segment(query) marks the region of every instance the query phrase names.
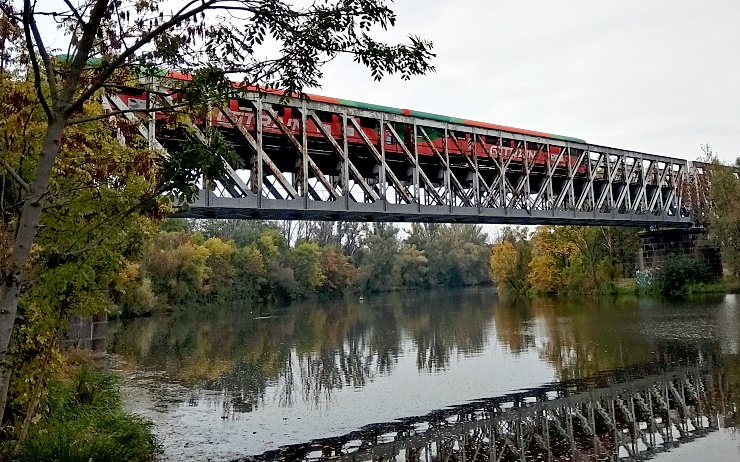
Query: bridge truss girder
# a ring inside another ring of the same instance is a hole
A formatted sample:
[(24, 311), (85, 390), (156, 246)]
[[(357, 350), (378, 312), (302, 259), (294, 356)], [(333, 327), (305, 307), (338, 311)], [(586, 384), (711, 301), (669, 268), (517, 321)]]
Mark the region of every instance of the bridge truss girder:
[[(683, 198), (692, 184), (689, 180), (690, 164), (684, 160), (408, 116), (245, 91), (237, 109), (215, 106), (203, 124), (188, 123), (201, 142), (208, 143), (207, 131), (220, 130), (233, 145), (241, 162), (230, 166), (224, 178), (203, 179), (197, 201), (179, 210), (176, 216), (200, 218), (237, 218), (484, 223), (623, 225), (642, 226), (659, 225), (688, 226), (692, 223), (691, 211), (684, 206)], [(179, 141), (160, 126), (164, 117), (130, 112), (126, 114), (153, 147), (165, 150)], [(147, 97), (148, 105), (172, 106), (172, 101), (152, 93)], [(125, 102), (115, 95), (104, 102), (115, 109), (129, 109)]]

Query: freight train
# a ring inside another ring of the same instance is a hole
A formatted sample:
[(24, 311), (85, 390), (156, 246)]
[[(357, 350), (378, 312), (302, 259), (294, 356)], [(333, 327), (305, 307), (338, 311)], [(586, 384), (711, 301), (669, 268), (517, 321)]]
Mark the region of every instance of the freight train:
[[(475, 152), (479, 159), (498, 160), (522, 165), (525, 156), (529, 165), (546, 166), (549, 156), (554, 168), (565, 168), (569, 162), (573, 166), (576, 161), (574, 156), (560, 155), (561, 149), (558, 145), (569, 143), (586, 144), (582, 139), (445, 116), (412, 110), (395, 108), (315, 95), (305, 95), (310, 101), (343, 107), (411, 117), (456, 125), (494, 130), (500, 132), (502, 136), (479, 135), (475, 141), (470, 133), (457, 132), (454, 139), (448, 136), (446, 147), (444, 130), (425, 126), (424, 131), (433, 146), (429, 145), (425, 138), (418, 132), (416, 147), (420, 160), (447, 151), (452, 158), (473, 153), (472, 145), (476, 146)], [(412, 145), (413, 133), (412, 125), (393, 122), (397, 138), (388, 130), (384, 130), (384, 147), (386, 154), (403, 156), (405, 150), (415, 151)], [(256, 112), (252, 104), (246, 100), (232, 99), (228, 106), (236, 118), (236, 122), (253, 133), (256, 129)], [(276, 105), (272, 107), (284, 124), (297, 138), (300, 134), (301, 116), (299, 108), (288, 105)], [(339, 143), (343, 142), (341, 116), (337, 113), (317, 111), (317, 116), (328, 133)], [(366, 137), (375, 146), (380, 146), (380, 128), (378, 119), (361, 117), (356, 117), (355, 121)], [(118, 95), (129, 109), (145, 108), (146, 104), (146, 94), (123, 93)], [(264, 137), (279, 136), (284, 134), (266, 111), (260, 117)], [(363, 137), (357, 133), (354, 124), (347, 125), (347, 140), (349, 147), (364, 146)], [(214, 110), (211, 114), (211, 125), (226, 128), (233, 128), (231, 123), (220, 110)], [(308, 119), (306, 132), (309, 140), (321, 140), (325, 137), (312, 119)], [(519, 134), (540, 138), (540, 142), (524, 141)], [(186, 79), (186, 75), (170, 73), (167, 78)], [(582, 164), (577, 171), (586, 171)], [(555, 145), (549, 145), (548, 140), (552, 140)]]

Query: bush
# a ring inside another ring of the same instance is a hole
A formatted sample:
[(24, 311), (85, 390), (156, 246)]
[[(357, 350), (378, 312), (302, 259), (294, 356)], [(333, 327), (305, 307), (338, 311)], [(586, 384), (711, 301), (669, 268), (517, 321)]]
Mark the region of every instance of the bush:
[(674, 256), (670, 256), (666, 261), (663, 267), (658, 271), (652, 284), (655, 289), (661, 294), (665, 296), (675, 296), (684, 293), (687, 287), (692, 284), (712, 282), (715, 279), (708, 267), (703, 263), (699, 261), (682, 257)]
[(32, 428), (27, 442), (17, 458), (18, 462), (42, 461), (67, 462), (122, 462), (126, 461), (139, 462), (151, 461), (158, 448), (156, 441), (151, 432), (151, 424), (139, 417), (128, 414), (123, 410), (117, 382), (113, 375), (95, 371), (89, 367), (83, 367), (72, 380), (54, 382), (50, 383), (48, 400), (49, 410), (48, 415)]

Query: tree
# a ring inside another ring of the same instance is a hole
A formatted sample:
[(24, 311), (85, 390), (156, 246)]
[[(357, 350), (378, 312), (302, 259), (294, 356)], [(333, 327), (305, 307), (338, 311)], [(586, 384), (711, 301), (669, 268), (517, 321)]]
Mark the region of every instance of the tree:
[(399, 268), (397, 260), (399, 249), (398, 233), (399, 229), (390, 224), (384, 223), (377, 223), (370, 234), (365, 238), (365, 245), (360, 260), (360, 265), (365, 275), (366, 281), (366, 289), (371, 292), (386, 291), (398, 288), (399, 284)]
[[(6, 158), (2, 158), (2, 166), (23, 188), (18, 214), (12, 221), (13, 240), (0, 291), (0, 383), (7, 383), (10, 372), (6, 358), (23, 286), (28, 279), (32, 248), (44, 215), (48, 198), (54, 194), (52, 180), (55, 164), (72, 127), (106, 118), (110, 114), (90, 113), (89, 108), (100, 92), (132, 85), (136, 72), (155, 77), (161, 68), (191, 73), (192, 78), (175, 90), (189, 108), (204, 111), (210, 101), (229, 98), (235, 89), (227, 77), (234, 73), (244, 74), (244, 84), (284, 88), (290, 95), (308, 86), (318, 86), (322, 65), (341, 54), (348, 54), (356, 61), (368, 67), (375, 78), (398, 72), (404, 78), (430, 71), (431, 43), (412, 36), (408, 45), (386, 45), (370, 37), (372, 27), (388, 28), (395, 24), (395, 16), (382, 0), (330, 0), (300, 8), (278, 0), (189, 0), (173, 6), (159, 0), (82, 0), (76, 7), (69, 1), (67, 11), (41, 11), (40, 3), (24, 0), (19, 10), (6, 1), (0, 2), (1, 22), (10, 24), (0, 41), (2, 72), (24, 70), (13, 63), (27, 62), (36, 93), (36, 102), (43, 112), (42, 142), (34, 151), (24, 153), (35, 164), (26, 182)], [(53, 17), (58, 21), (68, 40), (66, 58), (55, 59), (36, 20), (41, 17)], [(156, 194), (169, 190), (188, 191), (194, 174), (192, 169), (181, 169), (180, 174), (168, 178), (170, 186), (157, 189)], [(216, 171), (223, 169), (223, 161), (201, 157), (197, 159)], [(183, 166), (178, 157), (168, 160), (174, 169)], [(5, 407), (5, 397), (0, 395), (0, 421)], [(279, 50), (265, 60), (268, 48)], [(278, 47), (260, 46), (269, 39)]]
[(510, 290), (517, 294), (525, 294), (529, 288), (527, 275), (532, 256), (532, 246), (528, 239), (528, 230), (523, 227), (505, 227), (502, 231), (498, 242), (493, 245), (490, 257), (490, 271), (491, 279), (498, 285), (499, 289)]
[[(105, 121), (99, 120), (87, 124), (71, 126), (62, 142), (62, 150), (56, 161), (36, 239), (30, 253), (18, 308), (19, 320), (13, 336), (16, 349), (11, 361), (17, 373), (11, 392), (14, 416), (32, 416), (39, 405), (49, 373), (57, 364), (57, 338), (71, 315), (87, 315), (107, 309), (111, 305), (107, 295), (110, 284), (124, 268), (126, 261), (137, 256), (144, 239), (156, 230), (154, 221), (162, 218), (167, 210), (163, 203), (152, 195), (157, 174), (156, 153), (120, 144)], [(33, 104), (37, 93), (30, 83), (12, 79), (9, 75), (0, 73), (0, 159), (10, 167), (0, 170), (0, 247), (0, 267), (4, 270), (12, 266), (12, 251), (19, 215), (37, 159), (33, 154), (38, 150), (46, 127), (43, 111)], [(11, 384), (8, 380), (0, 384), (1, 396), (4, 401)], [(7, 271), (0, 274), (4, 290), (10, 282)], [(27, 383), (33, 383), (39, 388), (23, 389)]]
[(728, 271), (735, 277), (740, 277), (740, 179), (738, 175), (740, 168), (740, 159), (736, 160), (737, 167), (733, 168), (723, 164), (715, 157), (711, 169), (711, 180), (709, 190), (711, 205), (706, 215), (710, 234), (719, 245), (722, 251), (724, 264)]
[(342, 252), (338, 247), (328, 246), (323, 249), (321, 260), (321, 271), (325, 276), (318, 290), (324, 293), (335, 293), (350, 287), (357, 278), (357, 269)]
[(302, 296), (315, 289), (322, 284), (325, 278), (321, 265), (321, 250), (316, 243), (302, 242), (297, 244), (291, 253), (291, 265), (294, 272), (297, 285), (297, 295)]
[(532, 236), (532, 258), (530, 265), (529, 280), (534, 290), (543, 293), (551, 293), (562, 292), (569, 286), (573, 285), (574, 272), (570, 267), (577, 262), (580, 254), (578, 248), (573, 242), (566, 238), (567, 234), (563, 232), (563, 227), (546, 225), (538, 227)]
[(416, 288), (429, 286), (428, 274), (429, 270), (427, 265), (428, 261), (423, 252), (417, 249), (415, 245), (404, 244), (401, 248), (398, 256), (399, 264), (399, 268), (401, 279), (403, 286)]

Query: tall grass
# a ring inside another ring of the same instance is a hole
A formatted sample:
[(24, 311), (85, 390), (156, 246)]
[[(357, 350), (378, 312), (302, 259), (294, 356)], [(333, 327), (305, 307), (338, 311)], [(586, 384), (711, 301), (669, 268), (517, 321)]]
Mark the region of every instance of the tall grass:
[(48, 399), (48, 414), (32, 428), (28, 440), (17, 457), (17, 462), (90, 462), (150, 462), (159, 447), (151, 431), (151, 424), (143, 419), (126, 413), (123, 409), (117, 381), (113, 375), (96, 371), (88, 366), (83, 366), (71, 379), (54, 381), (50, 384)]

